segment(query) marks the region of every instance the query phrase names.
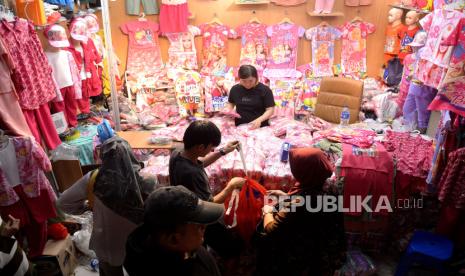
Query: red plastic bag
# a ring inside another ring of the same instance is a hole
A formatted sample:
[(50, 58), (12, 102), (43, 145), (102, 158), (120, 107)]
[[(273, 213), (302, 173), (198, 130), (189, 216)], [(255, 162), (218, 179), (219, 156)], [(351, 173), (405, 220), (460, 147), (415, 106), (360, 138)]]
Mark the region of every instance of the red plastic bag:
[(266, 189), (256, 181), (248, 178), (240, 192), (234, 191), (230, 199), (225, 202), (226, 212), (224, 219), (227, 226), (235, 229), (245, 242), (249, 242), (256, 228), (257, 224), (261, 219), (264, 202), (264, 197), (266, 193)]

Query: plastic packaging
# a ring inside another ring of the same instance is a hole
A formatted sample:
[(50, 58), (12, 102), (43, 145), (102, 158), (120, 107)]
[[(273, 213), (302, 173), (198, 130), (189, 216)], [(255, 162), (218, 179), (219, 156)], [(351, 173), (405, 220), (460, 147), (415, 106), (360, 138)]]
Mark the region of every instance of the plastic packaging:
[(52, 151), (51, 156), (52, 154), (52, 159), (53, 161), (64, 160), (79, 160), (79, 150), (77, 147), (69, 145), (65, 143), (61, 143), (57, 148)]

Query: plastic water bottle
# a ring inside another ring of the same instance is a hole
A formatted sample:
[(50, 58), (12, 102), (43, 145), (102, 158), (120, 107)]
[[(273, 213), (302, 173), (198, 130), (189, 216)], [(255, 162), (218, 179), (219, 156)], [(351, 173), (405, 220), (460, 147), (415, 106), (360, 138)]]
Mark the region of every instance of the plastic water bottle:
[(90, 268), (91, 266), (92, 271), (97, 272), (99, 271), (99, 263), (98, 259), (92, 259), (90, 263)]
[(284, 142), (282, 146), (281, 153), (281, 162), (285, 163), (288, 162), (289, 158), (289, 153), (291, 146), (291, 144), (287, 142)]
[(340, 119), (340, 125), (343, 126), (347, 126), (349, 125), (350, 117), (350, 112), (347, 106), (346, 106), (342, 109)]

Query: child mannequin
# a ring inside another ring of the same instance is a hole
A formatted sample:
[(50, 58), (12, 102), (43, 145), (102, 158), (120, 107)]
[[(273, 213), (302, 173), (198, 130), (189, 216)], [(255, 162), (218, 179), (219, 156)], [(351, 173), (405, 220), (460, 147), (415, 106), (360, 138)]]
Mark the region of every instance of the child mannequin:
[(421, 54), (421, 49), (426, 42), (427, 34), (422, 31), (417, 33), (413, 42), (408, 46), (411, 46), (413, 50), (412, 57), (413, 55), (413, 75), (410, 84), (407, 97), (403, 107), (403, 116), (406, 122), (411, 126), (417, 124), (417, 128), (422, 134), (426, 133), (428, 125), (430, 113), (427, 108), (436, 95), (437, 90), (431, 87), (425, 85), (420, 81), (417, 78), (415, 73), (418, 61)]
[(77, 120), (76, 116), (77, 110), (77, 106), (76, 99), (81, 98), (80, 82), (80, 78), (76, 63), (72, 55), (67, 51), (62, 49), (70, 45), (64, 28), (58, 25), (52, 25), (45, 29), (44, 34), (48, 41), (45, 53), (50, 64), (53, 70), (53, 75), (61, 94), (51, 103), (54, 112), (58, 112), (62, 111), (70, 128), (77, 126)]
[(314, 13), (320, 14), (319, 13), (327, 14), (331, 13), (334, 6), (334, 4), (335, 0), (316, 0), (315, 3), (315, 8)]
[(418, 22), (419, 20), (419, 14), (415, 11), (411, 10), (413, 11), (409, 11), (406, 15), (405, 22), (406, 25), (399, 31), (400, 44), (399, 59), (400, 59), (402, 63), (405, 57), (405, 56), (411, 53), (412, 53), (412, 49), (408, 44), (412, 42), (416, 34), (419, 30)]
[(80, 72), (82, 83), (82, 99), (77, 102), (79, 108), (81, 113), (81, 118), (86, 118), (90, 112), (90, 97), (100, 95), (102, 91), (102, 83), (99, 74), (97, 65), (102, 61), (96, 49), (92, 40), (88, 38), (87, 22), (81, 18), (77, 18), (70, 23), (70, 39), (71, 45), (68, 49), (73, 55), (78, 65)]
[(386, 41), (384, 51), (384, 55), (385, 65), (387, 65), (388, 61), (399, 54), (400, 44), (400, 40), (398, 35), (400, 31), (404, 26), (402, 23), (403, 9), (393, 8), (389, 12), (388, 21), (389, 23), (387, 27), (385, 32), (386, 36)]

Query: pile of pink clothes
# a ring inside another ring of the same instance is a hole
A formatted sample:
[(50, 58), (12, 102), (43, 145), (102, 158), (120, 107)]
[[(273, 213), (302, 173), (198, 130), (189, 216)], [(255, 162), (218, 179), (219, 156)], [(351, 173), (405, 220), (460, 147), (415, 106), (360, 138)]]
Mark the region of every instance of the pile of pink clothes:
[[(218, 126), (222, 134), (222, 143), (219, 147), (224, 146), (228, 141), (238, 140), (241, 144), (248, 176), (254, 179), (262, 181), (267, 189), (278, 189), (287, 190), (295, 183), (288, 164), (281, 162), (281, 149), (284, 142), (288, 142), (294, 147), (310, 147), (313, 143), (313, 133), (332, 127), (329, 123), (315, 117), (309, 118), (307, 123), (300, 122), (286, 118), (271, 119), (271, 126), (253, 130), (249, 129), (248, 125), (235, 126), (232, 117), (214, 117), (209, 119)], [(210, 182), (213, 192), (219, 192), (233, 176), (245, 176), (245, 171), (238, 150), (222, 158), (221, 162), (217, 162), (205, 168), (210, 178)], [(169, 156), (153, 156), (148, 162), (148, 166), (140, 172), (145, 176), (156, 177), (161, 184), (169, 183), (168, 171)], [(168, 137), (181, 142), (183, 134), (188, 125), (188, 121), (182, 121), (176, 125), (153, 131), (153, 137)]]

